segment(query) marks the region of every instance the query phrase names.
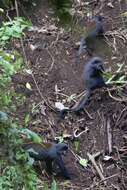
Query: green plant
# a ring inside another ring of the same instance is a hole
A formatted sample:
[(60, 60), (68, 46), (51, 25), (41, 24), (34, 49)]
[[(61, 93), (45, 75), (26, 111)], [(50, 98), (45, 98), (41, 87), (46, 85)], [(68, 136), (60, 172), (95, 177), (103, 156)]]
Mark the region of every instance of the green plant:
[[(25, 97), (20, 94), (17, 94), (14, 89), (12, 82), (12, 76), (22, 71), (23, 67), (23, 60), (19, 53), (15, 51), (5, 51), (1, 49), (0, 52), (0, 110), (0, 167), (0, 189), (7, 190), (37, 190), (37, 184), (38, 178), (32, 167), (32, 162), (29, 156), (23, 151), (22, 146), (21, 133), (19, 133), (19, 123), (17, 126), (16, 121), (18, 124), (19, 120), (15, 117), (15, 122), (12, 122), (13, 119), (9, 119), (8, 115), (2, 111), (4, 110), (10, 113), (16, 111), (16, 107), (21, 105), (24, 101)], [(29, 26), (30, 26), (28, 22), (21, 18), (17, 18), (10, 22), (4, 23), (0, 29), (0, 45), (6, 45), (11, 39), (16, 38), (20, 38), (24, 34), (23, 30)], [(34, 134), (30, 134), (33, 138), (38, 140), (37, 136)], [(27, 123), (29, 122), (29, 118), (27, 117), (25, 122)]]
[(10, 0), (0, 0), (0, 6), (3, 8), (8, 8), (12, 5), (12, 1)]
[(28, 28), (32, 25), (31, 24), (30, 22), (25, 20), (25, 19), (21, 17), (17, 17), (13, 20), (8, 22), (5, 22), (3, 23), (1, 28), (0, 29), (0, 45), (4, 46), (8, 42), (12, 39), (15, 38), (22, 38), (20, 37), (25, 34), (23, 32), (24, 30), (24, 29)]
[(0, 121), (0, 137), (1, 135), (0, 144), (0, 161), (1, 159), (0, 168), (0, 189), (7, 190), (22, 190), (23, 188), (26, 190), (36, 190), (37, 188), (37, 177), (33, 169), (32, 170), (32, 166), (29, 161), (29, 156), (21, 149), (22, 141), (18, 132), (18, 126), (10, 121), (6, 121), (8, 122), (2, 123)]
[(122, 64), (117, 64), (118, 69), (117, 69), (115, 73), (112, 74), (111, 72), (106, 72), (103, 74), (106, 81), (106, 84), (112, 84), (119, 85), (123, 85), (127, 84), (127, 78), (125, 73), (123, 69), (124, 65)]
[(58, 190), (57, 184), (54, 178), (51, 185), (51, 190)]
[(4, 109), (8, 108), (8, 107), (13, 109), (14, 110), (15, 108), (12, 102), (13, 99), (17, 100), (19, 96), (21, 101), (22, 100), (21, 95), (17, 95), (14, 90), (13, 86), (11, 86), (11, 77), (15, 74), (21, 70), (23, 61), (20, 55), (16, 52), (12, 52), (0, 51), (0, 90), (1, 88), (0, 95), (0, 102), (1, 110), (4, 106)]
[(61, 0), (63, 1), (59, 0), (49, 0), (49, 1), (53, 7), (55, 11), (56, 16), (58, 17), (61, 24), (67, 25), (71, 23), (72, 19), (71, 11), (73, 2), (72, 0)]
[(19, 132), (20, 133), (24, 134), (28, 137), (27, 138), (36, 143), (41, 143), (42, 142), (42, 138), (41, 138), (34, 132), (26, 128), (22, 128), (24, 129), (20, 129)]

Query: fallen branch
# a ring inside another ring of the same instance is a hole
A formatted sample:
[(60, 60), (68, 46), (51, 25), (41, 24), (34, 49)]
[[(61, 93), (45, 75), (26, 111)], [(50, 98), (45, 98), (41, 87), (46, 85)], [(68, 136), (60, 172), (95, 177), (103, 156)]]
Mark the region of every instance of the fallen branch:
[(112, 151), (112, 135), (111, 131), (110, 120), (108, 118), (107, 123), (107, 130), (108, 144), (108, 149), (110, 155)]
[(105, 181), (105, 178), (102, 173), (100, 169), (97, 165), (95, 161), (95, 155), (97, 156), (99, 154), (100, 156), (100, 152), (96, 154), (94, 155), (89, 154), (91, 153), (87, 153), (87, 155), (89, 159), (93, 165), (97, 172), (99, 176), (102, 181)]

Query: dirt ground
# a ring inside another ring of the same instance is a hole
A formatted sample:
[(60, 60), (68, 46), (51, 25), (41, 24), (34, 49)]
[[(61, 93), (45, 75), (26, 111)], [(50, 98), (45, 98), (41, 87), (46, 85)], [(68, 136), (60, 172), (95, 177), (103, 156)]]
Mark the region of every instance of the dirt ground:
[[(62, 179), (56, 178), (59, 185), (59, 189), (76, 190), (78, 189), (83, 190), (88, 189), (95, 190), (99, 189), (112, 190), (123, 190), (127, 189), (127, 106), (127, 86), (121, 89), (116, 87), (108, 93), (108, 89), (97, 90), (93, 96), (90, 104), (86, 108), (84, 112), (77, 116), (76, 114), (69, 113), (64, 120), (59, 121), (58, 113), (53, 110), (55, 106), (55, 102), (61, 102), (68, 106), (72, 106), (78, 101), (78, 97), (84, 90), (84, 85), (82, 76), (82, 72), (84, 65), (90, 58), (87, 54), (82, 55), (78, 63), (76, 58), (77, 50), (77, 43), (80, 39), (80, 35), (75, 32), (75, 33), (68, 32), (59, 27), (54, 27), (56, 22), (47, 4), (43, 2), (37, 8), (33, 8), (27, 16), (31, 19), (34, 27), (37, 27), (41, 30), (29, 31), (24, 39), (24, 43), (26, 55), (29, 62), (29, 66), (33, 73), (39, 89), (38, 90), (31, 75), (27, 74), (15, 76), (13, 79), (16, 89), (24, 93), (27, 97), (27, 103), (19, 110), (20, 117), (23, 118), (26, 113), (31, 113), (31, 121), (29, 126), (31, 130), (35, 131), (42, 136), (43, 139), (47, 141), (54, 141), (55, 137), (65, 136), (64, 141), (69, 144), (70, 149), (67, 154), (65, 159), (65, 163), (72, 177), (71, 181), (67, 182)], [(122, 63), (127, 64), (126, 43), (122, 37), (123, 26), (126, 27), (126, 22), (120, 18), (120, 14), (127, 11), (127, 6), (125, 1), (112, 1), (114, 7), (108, 6), (109, 1), (104, 1), (101, 5), (100, 1), (95, 6), (94, 2), (85, 6), (91, 10), (98, 11), (104, 16), (104, 22), (105, 32), (112, 34), (108, 36), (105, 44), (97, 45), (95, 50), (93, 56), (100, 56), (104, 59), (104, 63), (106, 70), (116, 71), (118, 63)], [(93, 164), (89, 161), (87, 167), (82, 167), (77, 161), (76, 156), (78, 155), (83, 158), (88, 159), (87, 153), (94, 154), (99, 152), (101, 154), (95, 159), (96, 163), (99, 167), (105, 179), (105, 183), (103, 182)], [(28, 82), (31, 84), (32, 92), (26, 91), (28, 90), (19, 89)], [(47, 181), (47, 178), (42, 174), (40, 178)], [(110, 159), (106, 161), (104, 156), (110, 156)], [(75, 137), (75, 132), (80, 135), (79, 137)], [(109, 150), (111, 144), (112, 152), (111, 154)], [(82, 17), (82, 25), (85, 24)], [(73, 100), (71, 95), (75, 95)], [(79, 133), (86, 130), (84, 133), (79, 134)], [(45, 98), (46, 102), (44, 102), (43, 97)], [(109, 127), (110, 132), (107, 132)]]

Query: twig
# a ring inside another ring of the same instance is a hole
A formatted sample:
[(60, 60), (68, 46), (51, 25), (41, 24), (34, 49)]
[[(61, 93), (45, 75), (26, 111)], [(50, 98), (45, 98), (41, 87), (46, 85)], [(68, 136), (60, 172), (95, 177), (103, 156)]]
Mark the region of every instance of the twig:
[(108, 140), (108, 144), (109, 154), (111, 154), (112, 150), (112, 135), (111, 131), (110, 120), (108, 118), (107, 123), (107, 132)]
[(93, 118), (86, 109), (86, 107), (84, 110), (86, 114), (87, 114), (90, 119), (94, 119)]
[(52, 69), (55, 61), (54, 58), (48, 49), (46, 49), (52, 60), (51, 66), (50, 67), (47, 72), (47, 75)]
[(105, 178), (102, 173), (100, 169), (97, 165), (95, 161), (95, 154), (94, 156), (89, 153), (87, 153), (87, 155), (89, 158), (89, 159), (93, 165), (97, 172), (99, 176), (102, 181), (105, 181)]
[(60, 33), (59, 31), (57, 35), (55, 42), (54, 40), (49, 47), (50, 48), (56, 45), (59, 39)]
[(117, 173), (113, 175), (105, 178), (105, 179), (100, 181), (99, 184), (102, 182), (115, 177), (119, 175), (118, 173)]
[[(120, 12), (121, 15), (122, 13), (123, 12), (122, 9), (121, 2), (122, 1), (118, 0)], [(121, 20), (124, 28), (126, 28), (124, 20), (122, 16), (121, 16)]]
[(52, 127), (52, 122), (50, 121), (48, 122), (49, 126), (49, 127), (51, 131), (53, 139), (55, 139), (55, 133)]
[(79, 159), (78, 155), (74, 153), (74, 152), (70, 147), (69, 149), (70, 151), (76, 159), (76, 160), (80, 160)]
[(124, 99), (117, 98), (111, 95), (111, 93), (109, 89), (107, 89), (109, 96), (116, 101), (123, 102), (123, 101), (127, 101), (127, 98), (122, 98)]
[(80, 136), (84, 133), (86, 133), (90, 130), (86, 127), (87, 128), (83, 131), (77, 134), (77, 131), (80, 129), (75, 129), (74, 133), (73, 133), (75, 138), (76, 138)]
[(119, 121), (123, 115), (123, 114), (127, 109), (127, 107), (125, 107), (121, 112), (118, 118), (117, 119), (116, 123), (115, 124), (116, 127), (119, 123)]
[(115, 148), (117, 153), (118, 158), (122, 166), (124, 166), (124, 164), (120, 156), (119, 150), (117, 146), (112, 147)]
[(117, 173), (113, 175), (105, 178), (104, 180), (101, 180), (94, 185), (93, 184), (92, 188), (97, 186), (103, 182), (110, 179), (115, 177), (119, 175), (118, 173)]

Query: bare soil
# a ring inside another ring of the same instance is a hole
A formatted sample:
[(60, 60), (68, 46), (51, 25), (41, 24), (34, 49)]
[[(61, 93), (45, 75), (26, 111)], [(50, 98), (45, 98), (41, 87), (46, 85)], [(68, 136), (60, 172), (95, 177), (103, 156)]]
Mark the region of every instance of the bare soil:
[[(77, 51), (77, 47), (76, 43), (80, 41), (80, 35), (62, 30), (61, 27), (51, 28), (51, 25), (55, 26), (55, 20), (47, 4), (41, 3), (38, 7), (27, 13), (28, 18), (30, 18), (34, 26), (41, 27), (49, 28), (48, 32), (42, 31), (29, 31), (24, 39), (25, 52), (31, 69), (32, 70), (38, 85), (40, 94), (33, 79), (29, 74), (14, 76), (13, 80), (16, 90), (23, 93), (27, 98), (26, 104), (19, 110), (18, 114), (23, 119), (26, 113), (31, 113), (30, 129), (41, 135), (44, 140), (49, 141), (54, 141), (54, 137), (66, 136), (64, 141), (68, 143), (71, 150), (68, 151), (65, 160), (66, 165), (71, 174), (72, 178), (71, 182), (64, 182), (63, 179), (56, 178), (59, 185), (59, 189), (75, 190), (78, 189), (85, 190), (83, 189), (123, 190), (127, 189), (127, 106), (127, 101), (124, 99), (127, 98), (127, 87), (120, 89), (116, 88), (111, 91), (112, 97), (108, 93), (107, 89), (97, 90), (93, 96), (90, 104), (83, 113), (78, 116), (72, 113), (68, 114), (64, 120), (59, 121), (58, 113), (57, 113), (48, 106), (55, 107), (55, 102), (62, 102), (67, 106), (71, 106), (75, 104), (74, 101), (68, 102), (67, 99), (73, 94), (79, 95), (85, 90), (82, 75), (84, 64), (91, 58), (86, 54), (81, 57), (79, 64), (76, 57)], [(116, 71), (117, 67), (117, 63), (123, 63), (127, 64), (126, 57), (126, 43), (118, 35), (107, 38), (106, 48), (100, 45), (97, 46), (93, 56), (99, 56), (103, 57), (106, 69), (109, 70)], [(89, 5), (89, 8), (95, 11), (100, 9), (100, 13), (104, 16), (104, 26), (106, 32), (119, 31), (119, 29), (123, 27), (123, 20), (121, 20), (120, 14), (127, 11), (127, 6), (125, 1), (113, 1), (113, 8), (108, 6), (108, 1), (106, 1), (102, 4), (99, 2), (95, 7), (94, 3)], [(102, 153), (96, 158), (96, 164), (100, 167), (101, 171), (104, 176), (106, 183), (104, 184), (101, 180), (96, 170), (91, 162), (89, 160), (87, 168), (80, 166), (76, 159), (77, 154), (83, 158), (88, 159), (87, 153), (94, 154), (98, 152)], [(111, 155), (109, 152), (107, 129), (108, 125), (110, 127), (112, 138), (111, 142), (113, 149)], [(33, 91), (25, 90), (25, 85), (28, 81), (31, 85)], [(86, 129), (88, 127), (88, 131), (83, 133), (78, 137), (73, 137), (76, 129), (78, 134)], [(40, 177), (42, 181), (47, 180), (46, 176), (41, 173)], [(111, 156), (111, 160), (105, 161), (103, 160), (106, 155)], [(32, 111), (33, 105), (38, 105), (33, 113)], [(79, 144), (79, 148), (76, 152), (76, 140)], [(40, 95), (41, 93), (46, 100), (45, 103)], [(33, 51), (32, 46), (39, 46)], [(75, 95), (75, 101), (78, 101), (78, 97)], [(82, 18), (82, 24), (86, 24), (85, 23)], [(114, 39), (116, 40), (114, 44)]]

